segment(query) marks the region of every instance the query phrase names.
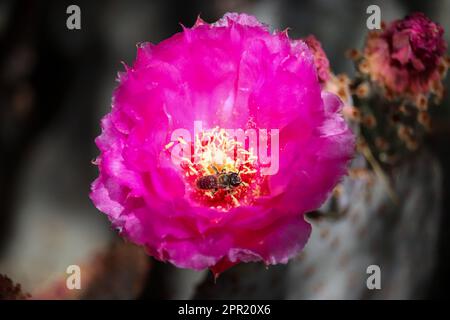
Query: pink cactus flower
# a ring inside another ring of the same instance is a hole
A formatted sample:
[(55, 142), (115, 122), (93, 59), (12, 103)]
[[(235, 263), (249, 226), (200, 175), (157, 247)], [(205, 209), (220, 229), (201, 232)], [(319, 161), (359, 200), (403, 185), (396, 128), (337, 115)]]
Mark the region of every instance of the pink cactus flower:
[(101, 153), (95, 162), (99, 169), (99, 176), (92, 184), (90, 197), (98, 209), (106, 214), (114, 227), (127, 239), (144, 247), (151, 256), (179, 267), (199, 270), (209, 268), (216, 274), (239, 262), (263, 261), (266, 265), (285, 263), (301, 251), (307, 242), (312, 227), (304, 220), (304, 214), (319, 207), (346, 172), (346, 167), (354, 152), (354, 137), (340, 113), (341, 102), (334, 94), (322, 92), (317, 75), (313, 55), (304, 42), (290, 40), (286, 32), (271, 32), (253, 16), (229, 13), (212, 25), (199, 20), (194, 25), (156, 45), (145, 43), (139, 45), (135, 64), (119, 75), (119, 86), (115, 89), (111, 112), (102, 119), (102, 133), (95, 141)]
[(447, 68), (445, 54), (447, 46), (443, 37), (444, 29), (438, 24), (433, 22), (422, 13), (414, 13), (401, 20), (394, 21), (381, 32), (374, 32), (368, 37), (364, 53), (368, 63), (368, 71), (371, 77), (394, 96), (406, 96), (415, 97), (433, 92), (440, 96), (442, 90), (441, 79)]

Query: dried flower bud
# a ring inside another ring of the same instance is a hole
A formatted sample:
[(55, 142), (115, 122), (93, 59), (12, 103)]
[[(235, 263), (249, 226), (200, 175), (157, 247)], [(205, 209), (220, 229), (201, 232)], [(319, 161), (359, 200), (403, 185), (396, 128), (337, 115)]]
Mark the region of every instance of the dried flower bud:
[(381, 137), (377, 137), (375, 140), (375, 144), (378, 149), (382, 151), (385, 151), (389, 149), (389, 144), (386, 139), (385, 139)]
[(403, 103), (399, 106), (398, 110), (404, 115), (407, 116), (411, 114), (411, 113), (408, 109), (407, 105), (404, 103)]
[(449, 65), (447, 63), (445, 59), (441, 59), (438, 66), (438, 71), (441, 77), (441, 79), (444, 79), (446, 76)]
[(363, 125), (367, 127), (368, 128), (374, 128), (377, 124), (376, 118), (371, 114), (364, 116), (362, 121)]
[(364, 59), (363, 62), (362, 60), (358, 66), (358, 70), (363, 74), (368, 74), (370, 71), (370, 67), (368, 61)]
[(343, 114), (345, 118), (350, 120), (359, 122), (361, 119), (361, 115), (360, 110), (353, 106), (344, 106), (342, 110)]
[(355, 90), (355, 94), (360, 98), (365, 98), (369, 95), (370, 91), (370, 88), (368, 83), (366, 82), (362, 82), (364, 83), (359, 84)]
[(310, 49), (313, 54), (315, 66), (316, 66), (318, 76), (320, 83), (324, 83), (330, 80), (331, 74), (330, 66), (329, 61), (323, 49), (321, 44), (314, 35), (310, 35), (302, 40), (304, 41)]
[(349, 97), (348, 96), (347, 91), (344, 87), (340, 87), (337, 91), (336, 93), (342, 101), (347, 101)]
[(362, 56), (361, 52), (359, 50), (355, 49), (350, 49), (346, 51), (346, 57), (352, 60), (357, 60), (361, 58)]
[(446, 67), (443, 63), (447, 45), (443, 36), (444, 30), (440, 25), (432, 21), (422, 13), (414, 13), (402, 19), (393, 21), (382, 31), (371, 33), (367, 38), (364, 53), (364, 60), (368, 62), (368, 72), (371, 79), (382, 87), (390, 90), (388, 96), (392, 95), (396, 97), (411, 97), (413, 101), (418, 94), (428, 94), (431, 89), (432, 81), (441, 81), (442, 76), (445, 75)]
[(417, 120), (422, 126), (428, 130), (432, 129), (431, 128), (431, 118), (428, 112), (424, 111), (420, 111), (417, 116)]
[(338, 74), (337, 77), (338, 83), (342, 85), (343, 86), (348, 86), (350, 83), (350, 79), (348, 75), (346, 74)]
[(417, 140), (413, 137), (411, 137), (405, 141), (407, 149), (411, 151), (415, 151), (417, 150), (419, 145), (418, 144)]
[(367, 143), (364, 139), (360, 138), (357, 141), (356, 146), (358, 150), (362, 150), (366, 148), (367, 148)]
[(338, 184), (333, 190), (333, 196), (335, 196), (337, 198), (341, 196), (343, 192), (343, 188), (342, 184)]
[(435, 95), (438, 100), (441, 101), (444, 95), (444, 87), (441, 81), (435, 80), (432, 84), (431, 90)]
[(422, 94), (421, 94), (417, 96), (416, 101), (415, 103), (417, 108), (421, 111), (425, 111), (428, 110), (428, 99)]
[(413, 134), (413, 130), (412, 128), (402, 124), (400, 124), (397, 130), (397, 134), (400, 140), (405, 141), (409, 140), (412, 136)]

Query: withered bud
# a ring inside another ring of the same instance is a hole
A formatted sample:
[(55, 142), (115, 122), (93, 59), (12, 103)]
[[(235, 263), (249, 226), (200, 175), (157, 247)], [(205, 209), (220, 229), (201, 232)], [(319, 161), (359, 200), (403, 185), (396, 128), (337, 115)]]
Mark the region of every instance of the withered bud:
[(368, 128), (374, 128), (377, 124), (376, 118), (371, 114), (367, 115), (365, 115), (362, 120), (363, 125), (367, 127)]
[(448, 55), (445, 57), (445, 61), (448, 67), (449, 66), (450, 68), (450, 55)]
[(441, 81), (439, 80), (434, 80), (432, 84), (432, 91), (436, 96), (439, 100), (443, 100), (442, 99), (444, 95), (444, 87)]
[(415, 151), (417, 150), (419, 145), (418, 144), (417, 140), (413, 137), (411, 137), (405, 141), (407, 149), (411, 151)]
[(341, 196), (343, 191), (343, 188), (341, 184), (338, 184), (333, 190), (333, 196), (337, 198)]
[(341, 100), (346, 101), (348, 100), (347, 92), (344, 87), (340, 87), (337, 92), (337, 94)]
[(380, 32), (376, 30), (372, 30), (368, 32), (367, 37), (370, 38), (378, 38), (378, 37), (380, 33)]
[(408, 109), (406, 104), (404, 103), (403, 103), (399, 106), (398, 110), (403, 114), (406, 115), (410, 115), (410, 111)]
[(350, 120), (357, 121), (359, 122), (361, 119), (361, 115), (360, 110), (353, 106), (344, 106), (342, 110), (343, 114), (345, 118)]
[(445, 59), (441, 59), (438, 66), (438, 71), (441, 77), (441, 79), (444, 79), (446, 76), (447, 71), (449, 66)]
[(356, 148), (359, 150), (362, 150), (367, 147), (367, 143), (363, 140), (365, 139), (358, 139), (356, 144)]
[(358, 66), (358, 70), (363, 74), (368, 74), (370, 71), (370, 67), (368, 61), (364, 59), (365, 60), (362, 60)]
[(382, 151), (385, 151), (389, 149), (389, 144), (387, 140), (381, 137), (377, 137), (375, 140), (375, 144), (378, 149)]
[(436, 96), (435, 97), (434, 95), (433, 100), (434, 105), (440, 105), (442, 101), (442, 97)]
[(412, 128), (402, 124), (398, 125), (397, 134), (400, 140), (405, 141), (409, 140), (412, 136), (413, 134), (413, 130)]
[(428, 100), (426, 96), (422, 94), (418, 96), (415, 102), (416, 107), (421, 111), (425, 111), (428, 110)]
[(344, 74), (340, 74), (338, 75), (337, 76), (337, 77), (339, 84), (344, 85), (348, 85), (350, 82), (350, 77), (349, 79), (348, 75)]
[(361, 58), (362, 56), (361, 52), (358, 50), (353, 48), (346, 51), (346, 57), (352, 60), (357, 60)]
[(425, 129), (430, 130), (431, 128), (431, 118), (427, 111), (420, 111), (417, 116), (417, 120)]
[(362, 82), (364, 83), (359, 84), (355, 90), (355, 94), (360, 98), (364, 98), (368, 96), (370, 92), (370, 88), (368, 83), (366, 82)]

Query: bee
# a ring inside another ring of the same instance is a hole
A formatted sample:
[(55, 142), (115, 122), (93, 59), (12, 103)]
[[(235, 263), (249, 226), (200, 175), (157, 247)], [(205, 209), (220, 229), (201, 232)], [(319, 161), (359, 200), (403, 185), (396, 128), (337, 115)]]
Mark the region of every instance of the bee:
[(225, 189), (229, 190), (235, 188), (239, 186), (243, 183), (240, 177), (239, 173), (233, 172), (226, 172), (224, 168), (220, 173), (217, 168), (213, 166), (214, 171), (215, 170), (216, 174), (211, 175), (207, 175), (199, 178), (196, 183), (198, 188), (204, 190), (212, 190), (216, 191), (219, 189)]

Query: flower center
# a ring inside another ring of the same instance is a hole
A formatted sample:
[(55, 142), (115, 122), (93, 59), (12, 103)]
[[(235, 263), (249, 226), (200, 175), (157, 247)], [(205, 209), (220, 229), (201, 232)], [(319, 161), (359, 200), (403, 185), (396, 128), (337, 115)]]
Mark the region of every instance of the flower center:
[(256, 198), (261, 194), (261, 186), (265, 179), (261, 175), (255, 154), (255, 150), (246, 150), (245, 145), (229, 135), (226, 130), (217, 127), (210, 130), (202, 132), (195, 137), (193, 145), (193, 157), (190, 159), (184, 158), (181, 167), (185, 177), (187, 189), (192, 199), (197, 202), (212, 208), (225, 211), (243, 205), (251, 205)]

